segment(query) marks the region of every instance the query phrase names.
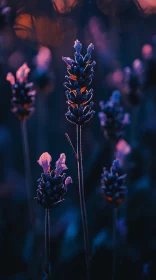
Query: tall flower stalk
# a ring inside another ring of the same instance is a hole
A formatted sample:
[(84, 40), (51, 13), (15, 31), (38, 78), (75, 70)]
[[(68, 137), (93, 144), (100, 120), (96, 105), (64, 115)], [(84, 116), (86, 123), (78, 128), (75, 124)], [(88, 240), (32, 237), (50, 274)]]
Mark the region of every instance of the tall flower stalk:
[(90, 44), (87, 49), (87, 54), (83, 57), (81, 54), (82, 44), (76, 39), (74, 46), (76, 51), (74, 60), (68, 57), (61, 57), (67, 65), (67, 70), (68, 74), (66, 77), (65, 75), (66, 81), (63, 85), (67, 88), (66, 95), (68, 107), (68, 111), (66, 114), (66, 119), (72, 123), (76, 124), (77, 142), (77, 165), (78, 171), (79, 191), (81, 215), (83, 230), (84, 242), (86, 262), (87, 274), (89, 280), (89, 270), (90, 256), (91, 258), (88, 231), (87, 219), (85, 202), (84, 191), (83, 165), (82, 152), (82, 126), (92, 118), (95, 112), (92, 108), (94, 104), (91, 100), (93, 95), (93, 89), (88, 89), (90, 84), (91, 84), (94, 71), (93, 70), (94, 65), (96, 64), (95, 61), (91, 61), (91, 53), (94, 48), (93, 44)]
[(43, 168), (43, 172), (37, 182), (38, 182), (37, 194), (36, 198), (35, 198), (40, 205), (45, 208), (45, 261), (44, 280), (50, 280), (51, 274), (50, 248), (50, 209), (56, 207), (65, 200), (63, 198), (67, 191), (67, 186), (72, 183), (72, 181), (71, 177), (66, 177), (66, 173), (63, 172), (68, 169), (65, 163), (66, 159), (66, 158), (65, 154), (61, 154), (59, 159), (56, 162), (54, 170), (50, 170), (50, 164), (52, 160), (52, 157), (46, 152), (40, 156), (40, 157), (38, 161), (39, 165)]
[[(113, 160), (116, 154), (120, 155), (119, 151), (125, 154), (128, 153), (130, 148), (127, 143), (123, 139), (125, 132), (125, 128), (130, 122), (129, 114), (124, 112), (123, 108), (121, 105), (121, 96), (119, 91), (114, 91), (112, 95), (109, 100), (105, 103), (102, 101), (100, 102), (101, 112), (99, 112), (99, 117), (100, 121), (104, 134), (104, 136), (112, 142), (112, 154)], [(118, 206), (125, 200), (126, 194), (126, 188), (124, 185), (126, 175), (120, 176), (119, 177), (119, 173), (121, 168), (120, 164), (122, 164), (123, 158), (120, 157), (118, 160), (114, 160), (111, 168), (109, 173), (105, 167), (102, 175), (102, 187), (104, 191), (104, 198), (113, 205), (113, 216), (112, 214), (113, 226), (112, 246), (113, 252), (112, 275), (112, 280), (116, 279), (115, 278), (116, 272), (116, 260), (117, 234), (116, 227), (118, 210)]]
[(125, 199), (127, 191), (127, 188), (125, 184), (126, 178), (126, 174), (120, 176), (119, 173), (120, 168), (118, 159), (114, 160), (111, 167), (110, 172), (105, 168), (104, 167), (101, 179), (101, 186), (103, 190), (103, 193), (105, 200), (112, 204), (113, 208), (113, 230), (112, 247), (113, 251), (112, 274), (112, 280), (116, 279), (115, 278), (116, 272), (116, 253), (117, 241), (116, 236), (117, 230), (116, 232), (117, 216), (117, 211), (119, 206)]
[(12, 107), (11, 111), (17, 116), (20, 121), (21, 127), (21, 131), (23, 143), (24, 162), (25, 168), (25, 182), (29, 209), (30, 219), (33, 226), (33, 218), (34, 220), (33, 214), (32, 197), (33, 197), (32, 193), (31, 176), (29, 154), (28, 140), (27, 133), (27, 128), (26, 124), (27, 120), (34, 111), (34, 104), (35, 100), (36, 92), (33, 88), (33, 83), (28, 83), (27, 80), (30, 69), (25, 62), (17, 71), (16, 74), (16, 78), (14, 77), (12, 73), (8, 73), (6, 79), (8, 81), (9, 81), (12, 87), (12, 97), (11, 99)]

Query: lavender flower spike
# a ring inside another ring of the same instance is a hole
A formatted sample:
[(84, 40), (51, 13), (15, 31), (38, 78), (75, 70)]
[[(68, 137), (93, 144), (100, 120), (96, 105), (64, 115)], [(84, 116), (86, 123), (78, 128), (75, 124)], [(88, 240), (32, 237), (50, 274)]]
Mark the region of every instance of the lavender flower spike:
[(115, 208), (117, 208), (124, 200), (125, 196), (127, 192), (127, 188), (125, 184), (125, 180), (127, 175), (125, 174), (121, 176), (119, 174), (120, 165), (118, 159), (114, 160), (110, 169), (110, 172), (105, 168), (104, 167), (101, 179), (101, 186), (103, 189), (104, 193), (104, 197), (108, 202), (112, 203)]
[(62, 57), (63, 61), (67, 64), (67, 71), (68, 75), (65, 75), (66, 81), (63, 85), (67, 88), (66, 95), (68, 107), (68, 111), (66, 115), (67, 120), (75, 124), (82, 126), (92, 118), (95, 112), (92, 108), (94, 104), (91, 100), (93, 95), (93, 90), (88, 88), (92, 81), (94, 71), (93, 70), (94, 65), (96, 64), (95, 61), (91, 61), (91, 53), (94, 48), (93, 44), (90, 44), (87, 49), (87, 54), (83, 57), (81, 54), (82, 44), (76, 39), (74, 46), (76, 51), (74, 55), (75, 57), (75, 61), (68, 57)]
[(120, 92), (115, 90), (109, 100), (105, 103), (101, 101), (99, 104), (101, 108), (101, 112), (99, 112), (98, 117), (99, 115), (100, 122), (104, 132), (105, 137), (113, 141), (118, 142), (122, 137), (123, 139), (125, 129), (126, 127), (130, 122), (129, 114), (123, 112), (123, 109), (121, 105), (120, 96)]
[(12, 112), (22, 121), (26, 119), (33, 113), (34, 109), (34, 105), (36, 92), (33, 87), (33, 83), (28, 83), (27, 81), (30, 70), (30, 69), (25, 62), (17, 71), (16, 74), (16, 78), (14, 77), (12, 73), (8, 73), (6, 77), (6, 80), (11, 84), (12, 90), (12, 97), (11, 101), (12, 105)]
[(64, 201), (64, 196), (67, 191), (67, 186), (72, 183), (72, 179), (73, 178), (69, 177), (66, 178), (66, 174), (62, 172), (68, 169), (66, 165), (65, 164), (66, 157), (64, 153), (61, 154), (59, 159), (56, 162), (55, 168), (52, 170), (50, 170), (50, 164), (52, 160), (52, 157), (46, 152), (41, 155), (38, 161), (38, 163), (42, 166), (44, 173), (41, 174), (41, 176), (38, 180), (37, 196), (35, 198), (40, 205), (42, 205), (45, 209), (49, 209), (57, 206)]

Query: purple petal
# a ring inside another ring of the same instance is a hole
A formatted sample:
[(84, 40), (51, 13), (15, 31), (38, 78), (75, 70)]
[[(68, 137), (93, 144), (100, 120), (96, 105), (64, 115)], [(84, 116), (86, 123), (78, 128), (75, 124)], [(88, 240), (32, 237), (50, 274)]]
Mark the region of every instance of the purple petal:
[(42, 154), (37, 162), (38, 162), (40, 166), (42, 166), (44, 173), (48, 173), (50, 168), (50, 164), (52, 160), (52, 158), (49, 153), (46, 152)]
[(69, 184), (73, 183), (72, 178), (71, 177), (67, 177), (65, 181), (65, 186), (69, 185)]

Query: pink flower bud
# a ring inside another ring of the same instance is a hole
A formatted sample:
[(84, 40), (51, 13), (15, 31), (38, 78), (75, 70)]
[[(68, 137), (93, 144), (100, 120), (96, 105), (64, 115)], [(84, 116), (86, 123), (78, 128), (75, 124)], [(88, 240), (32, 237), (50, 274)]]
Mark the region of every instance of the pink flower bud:
[(6, 80), (10, 82), (11, 85), (14, 85), (15, 83), (15, 78), (12, 73), (9, 72), (6, 77)]
[(48, 173), (50, 170), (50, 164), (52, 160), (52, 158), (49, 153), (46, 152), (42, 154), (37, 162), (38, 162), (40, 166), (42, 166), (44, 173)]
[(68, 169), (65, 163), (66, 159), (66, 157), (64, 153), (62, 153), (61, 155), (60, 153), (60, 157), (56, 162), (56, 177), (60, 175), (63, 171)]
[(28, 67), (26, 63), (25, 63), (17, 70), (16, 74), (16, 78), (18, 81), (18, 82), (22, 83), (26, 81), (28, 76), (29, 71), (30, 73), (30, 68)]
[(69, 185), (69, 184), (73, 183), (72, 178), (71, 177), (67, 177), (65, 181), (65, 186)]
[(39, 49), (39, 51), (36, 57), (36, 64), (38, 68), (45, 69), (45, 70), (48, 69), (50, 63), (52, 58), (51, 52), (47, 47), (41, 46)]

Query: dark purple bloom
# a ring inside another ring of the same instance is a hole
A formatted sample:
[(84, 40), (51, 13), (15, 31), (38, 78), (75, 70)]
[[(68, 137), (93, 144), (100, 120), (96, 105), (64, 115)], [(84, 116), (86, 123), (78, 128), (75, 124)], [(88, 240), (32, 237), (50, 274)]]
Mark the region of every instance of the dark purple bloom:
[(54, 168), (51, 172), (50, 169), (50, 163), (52, 160), (51, 156), (46, 152), (41, 155), (38, 161), (39, 165), (42, 166), (44, 173), (41, 174), (41, 178), (39, 178), (37, 182), (38, 182), (37, 195), (35, 198), (39, 204), (40, 204), (45, 208), (47, 209), (52, 208), (57, 206), (64, 201), (64, 198), (63, 198), (67, 191), (67, 186), (72, 183), (72, 179), (73, 178), (69, 177), (66, 178), (66, 174), (62, 172), (68, 169), (66, 165), (65, 166), (65, 161), (66, 159), (65, 154), (61, 154), (59, 159), (57, 160), (55, 170)]
[(18, 70), (16, 73), (16, 80), (12, 73), (8, 73), (6, 79), (8, 81), (9, 81), (12, 87), (12, 97), (11, 101), (12, 105), (12, 112), (21, 120), (27, 119), (34, 111), (34, 107), (36, 92), (33, 88), (33, 83), (28, 83), (27, 81), (28, 73), (31, 71), (25, 62)]
[(67, 64), (67, 70), (68, 74), (66, 77), (65, 75), (66, 81), (63, 85), (67, 88), (66, 95), (68, 107), (68, 111), (66, 114), (66, 118), (71, 122), (79, 125), (83, 125), (91, 119), (95, 113), (92, 109), (94, 104), (91, 100), (93, 95), (93, 90), (88, 88), (92, 81), (93, 73), (93, 66), (96, 64), (95, 61), (91, 62), (91, 53), (94, 48), (93, 44), (90, 44), (87, 49), (87, 54), (83, 57), (81, 54), (82, 45), (77, 39), (74, 45), (75, 51), (76, 49), (75, 56), (75, 60), (73, 60), (68, 57), (62, 57), (63, 61)]
[(49, 93), (52, 91), (54, 84), (54, 75), (50, 68), (52, 60), (52, 56), (51, 52), (47, 47), (41, 46), (35, 59), (35, 61), (36, 69), (35, 69), (33, 74), (34, 82), (39, 92), (48, 94)]
[(120, 103), (120, 94), (118, 91), (114, 91), (108, 102), (105, 103), (101, 101), (99, 104), (101, 108), (101, 112), (98, 114), (102, 128), (103, 128), (105, 137), (112, 140), (117, 142), (117, 141), (123, 137), (125, 128), (129, 123), (130, 122), (128, 113), (124, 113)]
[(9, 16), (9, 12), (10, 14), (11, 8), (7, 6), (6, 5), (5, 0), (3, 0), (2, 2), (1, 0), (0, 7), (0, 28), (3, 28), (8, 22)]
[(138, 59), (136, 59), (133, 63), (132, 68), (128, 67), (127, 66), (124, 70), (123, 77), (123, 92), (129, 104), (134, 106), (140, 104), (142, 94), (144, 85), (144, 68), (142, 62)]
[(114, 207), (118, 207), (124, 200), (125, 196), (127, 192), (127, 188), (125, 184), (125, 180), (127, 175), (125, 174), (121, 176), (119, 174), (119, 170), (120, 168), (118, 159), (117, 159), (113, 161), (112, 166), (110, 170), (110, 172), (105, 168), (104, 167), (103, 172), (101, 178), (101, 185), (104, 192), (104, 197), (108, 202), (112, 203)]

